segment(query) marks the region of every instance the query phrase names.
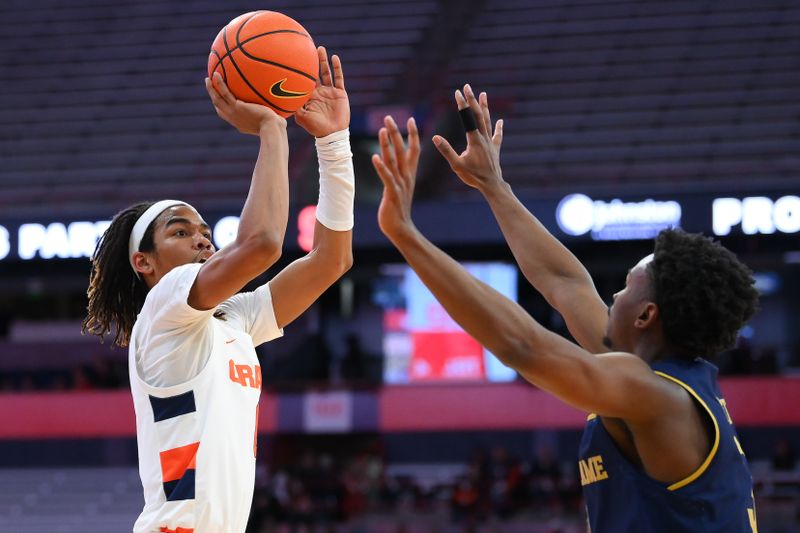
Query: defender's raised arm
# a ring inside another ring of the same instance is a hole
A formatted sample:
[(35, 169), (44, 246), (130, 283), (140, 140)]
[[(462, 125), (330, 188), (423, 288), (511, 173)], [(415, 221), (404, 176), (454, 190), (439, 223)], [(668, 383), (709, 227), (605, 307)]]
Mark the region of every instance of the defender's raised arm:
[[(500, 153), (503, 137), (503, 120), (497, 121), (493, 130), (486, 93), (481, 93), (478, 101), (469, 85), (464, 85), (464, 92), (456, 91), (455, 96), (457, 106), (461, 113), (471, 110), (475, 119), (473, 129), (466, 133), (467, 147), (463, 153), (457, 154), (446, 139), (437, 135), (432, 140), (459, 178), (466, 184), (479, 190), (487, 200), (522, 272), (528, 280), (564, 318), (571, 333), (582, 346), (594, 354), (608, 351), (602, 342), (607, 320), (607, 307), (598, 294), (590, 275), (576, 257), (553, 236), (513, 193), (509, 184), (503, 179), (500, 161)], [(580, 306), (574, 305), (577, 300), (582, 302)]]

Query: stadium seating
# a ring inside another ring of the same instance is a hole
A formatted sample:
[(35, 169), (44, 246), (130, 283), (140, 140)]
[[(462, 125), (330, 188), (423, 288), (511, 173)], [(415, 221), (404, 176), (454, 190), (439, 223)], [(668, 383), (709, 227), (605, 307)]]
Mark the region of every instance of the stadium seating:
[[(342, 56), (353, 114), (352, 128), (358, 177), (360, 202), (375, 201), (380, 185), (363, 155), (374, 148), (375, 127), (387, 111), (416, 112), (426, 137), (435, 131), (461, 141), (463, 134), (453, 107), (452, 91), (467, 82), (489, 93), (494, 118), (505, 118), (504, 175), (524, 199), (578, 191), (600, 195), (719, 192), (795, 194), (800, 183), (800, 3), (788, 1), (528, 0), (274, 0), (270, 2), (191, 0), (7, 0), (0, 3), (0, 30), (4, 38), (2, 101), (0, 108), (0, 224), (57, 219), (98, 220), (135, 201), (172, 197), (186, 199), (201, 211), (238, 212), (247, 191), (257, 151), (256, 139), (243, 137), (215, 116), (202, 84), (210, 43), (221, 27), (239, 13), (265, 8), (283, 12), (301, 21), (319, 43)], [(50, 399), (55, 406), (114, 394), (129, 409), (127, 351), (80, 334), (88, 261), (16, 261), (13, 254), (0, 265), (4, 300), (0, 306), (0, 399), (6, 400), (9, 435), (1, 441), (5, 467), (0, 470), (0, 532), (128, 532), (143, 503), (131, 426), (127, 437), (73, 437), (60, 426), (55, 434), (35, 399)], [(367, 338), (380, 348), (380, 311), (372, 289), (380, 262), (401, 260), (376, 247), (356, 250), (364, 260), (340, 291), (332, 290), (306, 320), (287, 329), (284, 338), (259, 349), (269, 406), (299, 407), (299, 390), (333, 386), (373, 391), (375, 383), (347, 376), (341, 332), (375, 330)], [(455, 441), (466, 451), (470, 438), (439, 426), (404, 435), (402, 426), (380, 436), (387, 449), (443, 450), (447, 458), (383, 456), (382, 478), (390, 487), (361, 518), (360, 531), (446, 531), (453, 486), (471, 467), (453, 457)], [(760, 276), (786, 285), (764, 295), (762, 315), (749, 328), (760, 344), (738, 346), (722, 371), (741, 375), (782, 370), (788, 360), (797, 366), (795, 287), (792, 282), (797, 253), (793, 234), (731, 240)], [(743, 424), (742, 441), (753, 471), (761, 532), (785, 531), (800, 518), (800, 468), (774, 468), (770, 455), (775, 434), (787, 430), (796, 447), (797, 426), (760, 419)], [(299, 127), (290, 124), (292, 201), (317, 196), (313, 142)], [(417, 194), (442, 204), (473, 192), (455, 179), (439, 179), (448, 166), (426, 142)], [(587, 240), (567, 242), (596, 274), (601, 294), (619, 281), (612, 272), (636, 246), (592, 245)], [(565, 527), (534, 509), (517, 524), (487, 524), (501, 531), (585, 531), (585, 524), (576, 504)], [(521, 288), (519, 303), (553, 328), (563, 324), (530, 289)], [(450, 239), (456, 257), (511, 261), (507, 253)], [(264, 437), (274, 442), (292, 432), (276, 422)], [(290, 466), (269, 452), (270, 475)], [(367, 364), (379, 377), (382, 351), (377, 349)], [(517, 438), (480, 426), (487, 439)], [(766, 416), (745, 401), (753, 418)], [(46, 431), (24, 433), (33, 425)]]
[[(317, 41), (343, 56), (354, 116), (391, 104), (432, 105), (440, 118), (452, 110), (451, 90), (467, 81), (491, 94), (496, 116), (507, 119), (503, 161), (507, 177), (518, 187), (558, 191), (576, 189), (669, 189), (678, 180), (683, 190), (712, 189), (731, 182), (738, 188), (780, 186), (797, 174), (800, 144), (797, 59), (800, 54), (800, 8), (794, 3), (618, 1), (579, 0), (534, 2), (493, 0), (463, 5), (445, 0), (416, 0), (404, 3), (358, 0), (342, 6), (332, 0), (280, 1), (268, 6), (300, 19)], [(238, 209), (247, 189), (256, 148), (213, 115), (202, 85), (208, 48), (218, 29), (234, 15), (261, 7), (251, 3), (131, 1), (109, 3), (97, 0), (70, 5), (54, 1), (4, 4), (1, 26), (6, 39), (4, 105), (0, 112), (0, 153), (2, 157), (0, 207), (5, 216), (87, 212), (107, 213), (141, 198), (180, 196), (203, 208)], [(313, 164), (310, 138), (293, 126), (291, 172), (294, 180)], [(438, 194), (451, 195), (465, 190), (449, 181)]]
[[(67, 6), (57, 1), (3, 5), (1, 27), (9, 47), (3, 60), (7, 74), (4, 106), (0, 113), (0, 154), (2, 158), (0, 208), (5, 216), (49, 214), (83, 212), (112, 212), (123, 205), (146, 198), (179, 196), (201, 207), (240, 207), (245, 196), (257, 151), (254, 142), (243, 138), (214, 115), (202, 84), (210, 43), (221, 27), (237, 14), (263, 7), (245, 3), (145, 1), (109, 2), (96, 1)], [(399, 77), (437, 6), (432, 0), (404, 2), (357, 2), (347, 7), (328, 0), (280, 1), (268, 6), (301, 20), (318, 42), (344, 58), (349, 95), (355, 106), (381, 104)], [(289, 130), (293, 153), (291, 175), (295, 176), (312, 154), (309, 137), (295, 126)]]
[[(137, 469), (129, 467), (107, 467), (103, 468), (65, 468), (9, 469), (0, 470), (0, 531), (35, 533), (116, 533), (130, 530), (143, 505), (140, 482)], [(797, 508), (792, 499), (796, 497), (798, 485), (798, 472), (788, 472), (780, 475), (754, 466), (754, 476), (759, 487), (762, 483), (769, 488), (775, 480), (784, 484), (783, 495), (775, 495), (766, 489), (759, 493), (759, 526), (766, 531), (782, 531), (780, 524), (788, 524)], [(458, 464), (400, 465), (387, 465), (387, 476), (404, 479), (431, 500), (435, 499), (436, 487), (450, 487), (467, 467)], [(379, 532), (397, 530), (386, 526), (395, 523), (407, 523), (410, 531), (428, 531), (447, 517), (447, 508), (436, 510), (435, 501), (431, 501), (422, 506), (418, 505), (411, 515), (402, 510), (376, 515), (366, 514), (353, 523), (362, 525), (361, 530)], [(503, 531), (547, 531), (544, 523), (552, 524), (556, 517), (538, 517), (534, 514), (522, 513), (514, 522), (503, 522)], [(572, 523), (568, 520), (563, 531), (582, 531), (578, 528), (566, 527)], [(571, 516), (557, 513), (561, 520)]]
[(503, 110), (494, 117), (505, 117), (504, 173), (517, 187), (555, 190), (604, 188), (618, 190), (620, 184), (648, 191), (663, 185), (671, 189), (678, 180), (683, 190), (718, 190), (722, 182), (745, 188), (777, 184), (797, 174), (796, 154), (800, 148), (797, 124), (799, 105), (794, 96), (800, 77), (795, 67), (800, 48), (797, 29), (800, 15), (796, 5), (772, 2), (769, 6), (744, 1), (700, 3), (684, 2), (598, 1), (537, 2), (489, 0), (473, 21), (462, 50), (452, 64), (448, 82), (454, 87), (469, 81), (476, 90), (486, 90)]
[(0, 470), (0, 531), (36, 533), (54, 532), (67, 533), (103, 533), (129, 531), (143, 505), (140, 482), (136, 468), (47, 469)]

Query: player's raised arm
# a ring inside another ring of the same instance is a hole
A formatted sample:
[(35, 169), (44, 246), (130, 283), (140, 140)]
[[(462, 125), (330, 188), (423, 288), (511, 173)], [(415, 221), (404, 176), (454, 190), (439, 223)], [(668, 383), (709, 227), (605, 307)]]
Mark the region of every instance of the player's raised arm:
[[(497, 121), (493, 130), (486, 93), (481, 93), (479, 102), (469, 85), (464, 85), (464, 92), (456, 91), (455, 96), (457, 105), (466, 129), (467, 149), (460, 155), (454, 151), (448, 141), (440, 136), (434, 136), (433, 141), (453, 170), (464, 183), (479, 190), (487, 200), (514, 255), (517, 262), (526, 278), (564, 317), (570, 331), (579, 343), (590, 352), (599, 353), (607, 351), (602, 342), (607, 320), (607, 307), (598, 294), (590, 275), (574, 255), (556, 239), (514, 195), (509, 184), (504, 181), (499, 158), (503, 135), (503, 120)], [(582, 302), (580, 306), (575, 305), (576, 300)]]
[(463, 267), (425, 238), (414, 225), (411, 216), (411, 208), (419, 149), (417, 131), (413, 119), (408, 121), (409, 145), (407, 150), (393, 120), (388, 116), (379, 134), (381, 154), (373, 156), (373, 163), (384, 185), (384, 191), (378, 214), (380, 228), (404, 256), (408, 263), (456, 322), (505, 363), (520, 372), (526, 379), (575, 407), (608, 416), (634, 420), (646, 420), (659, 415), (682, 400), (671, 387), (655, 376), (645, 362), (631, 354), (608, 354), (598, 357), (542, 327), (517, 304), (469, 274)]
[(320, 47), (318, 51), (320, 66), (320, 81), (307, 103), (295, 114), (295, 122), (315, 137), (320, 171), (320, 188), (312, 250), (305, 256), (293, 262), (269, 282), (277, 324), (283, 327), (294, 320), (352, 266), (352, 237), (355, 182), (349, 138), (350, 107), (345, 87), (342, 65), (339, 56), (333, 55), (329, 64), (326, 48)]
[(288, 144), (285, 120), (266, 106), (240, 101), (229, 91), (220, 75), (216, 73), (213, 81), (206, 78), (206, 88), (218, 115), (242, 133), (259, 136), (260, 147), (247, 198), (241, 214), (237, 235), (234, 241), (210, 257), (200, 270), (189, 296), (189, 304), (196, 309), (210, 309), (239, 291), (243, 286), (270, 267), (280, 256), (288, 218)]

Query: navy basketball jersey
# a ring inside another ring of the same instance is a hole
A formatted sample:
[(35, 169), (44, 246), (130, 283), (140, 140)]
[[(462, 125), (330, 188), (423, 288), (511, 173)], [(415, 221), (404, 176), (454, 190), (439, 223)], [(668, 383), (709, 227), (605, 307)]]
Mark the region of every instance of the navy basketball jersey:
[(757, 532), (751, 473), (717, 383), (717, 368), (699, 357), (692, 362), (674, 360), (662, 361), (652, 365), (654, 371), (663, 378), (674, 382), (686, 389), (714, 425), (710, 452), (698, 469), (685, 479), (669, 484), (656, 481), (622, 455), (598, 416), (590, 415), (580, 444), (579, 467), (590, 527), (593, 533), (640, 533), (717, 532), (724, 533)]

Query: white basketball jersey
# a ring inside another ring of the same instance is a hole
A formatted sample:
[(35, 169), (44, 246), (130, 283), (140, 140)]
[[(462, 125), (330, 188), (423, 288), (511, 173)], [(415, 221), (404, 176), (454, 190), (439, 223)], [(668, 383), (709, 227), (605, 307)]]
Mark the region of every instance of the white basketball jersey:
[(144, 382), (137, 371), (135, 336), (132, 335), (129, 351), (130, 380), (136, 415), (139, 468), (144, 490), (145, 506), (134, 526), (133, 533), (244, 533), (253, 497), (258, 406), (262, 378), (252, 339), (247, 333), (233, 328), (224, 321), (212, 318), (207, 321), (214, 335), (208, 362), (198, 375), (182, 384), (166, 387), (153, 387)]

